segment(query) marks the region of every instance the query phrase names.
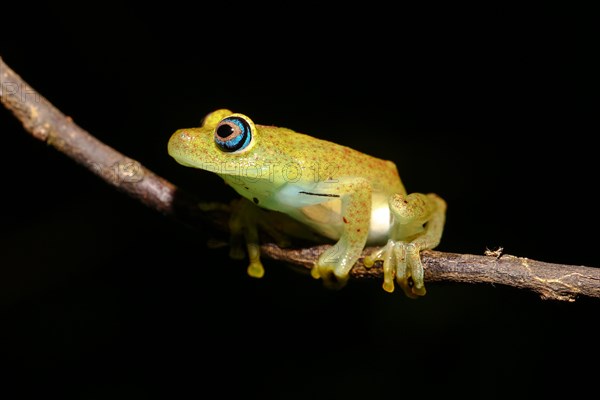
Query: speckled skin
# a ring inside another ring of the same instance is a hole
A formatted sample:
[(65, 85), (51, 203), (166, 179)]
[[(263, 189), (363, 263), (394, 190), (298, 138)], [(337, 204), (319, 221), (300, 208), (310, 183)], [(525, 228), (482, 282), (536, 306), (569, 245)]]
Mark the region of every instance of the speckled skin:
[[(201, 127), (179, 130), (172, 135), (168, 147), (169, 154), (183, 165), (207, 170), (218, 174), (243, 197), (262, 208), (282, 212), (337, 243), (321, 255), (311, 274), (316, 278), (322, 278), (329, 284), (343, 284), (366, 244), (386, 244), (383, 249), (365, 260), (368, 265), (377, 260), (384, 260), (384, 289), (391, 292), (394, 288), (394, 278), (410, 297), (424, 294), (423, 273), (419, 255), (420, 249), (433, 248), (439, 243), (444, 224), (445, 204), (437, 195), (412, 194), (407, 196), (395, 166), (392, 162), (369, 156), (344, 146), (295, 132), (286, 128), (256, 125), (246, 116), (226, 110), (218, 110), (206, 116)], [(259, 259), (256, 225), (260, 223), (260, 217), (254, 218), (253, 204), (245, 203), (232, 217), (232, 234), (245, 234), (250, 261), (249, 275), (259, 277), (265, 274)], [(247, 147), (234, 152), (224, 152), (215, 142), (215, 129), (225, 117), (243, 118), (251, 129), (252, 138)]]

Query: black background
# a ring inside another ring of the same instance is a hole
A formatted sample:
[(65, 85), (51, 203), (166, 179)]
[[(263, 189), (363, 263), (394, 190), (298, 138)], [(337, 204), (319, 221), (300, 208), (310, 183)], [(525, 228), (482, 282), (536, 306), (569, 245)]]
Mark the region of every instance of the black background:
[[(447, 225), (439, 250), (479, 254), (502, 245), (507, 253), (550, 262), (597, 266), (597, 150), (591, 137), (599, 131), (591, 117), (597, 30), (584, 20), (585, 10), (504, 8), (395, 10), (373, 4), (355, 9), (281, 4), (270, 10), (248, 10), (229, 5), (221, 9), (111, 5), (52, 5), (4, 11), (0, 56), (30, 84), (91, 134), (184, 188), (210, 200), (228, 201), (235, 195), (215, 175), (178, 166), (166, 153), (167, 138), (178, 128), (196, 126), (205, 114), (222, 106), (249, 115), (256, 123), (284, 126), (396, 162), (408, 192), (436, 192), (448, 201)], [(278, 263), (266, 261), (267, 275), (260, 281), (245, 276), (246, 263), (228, 260), (227, 250), (206, 248), (212, 232), (200, 232), (170, 221), (114, 190), (67, 158), (27, 135), (8, 111), (0, 110), (2, 146), (2, 242), (0, 254), (0, 365), (3, 390), (16, 389), (15, 399), (39, 392), (77, 398), (165, 398), (216, 394), (253, 398), (375, 398), (441, 394), (488, 398), (586, 390), (597, 371), (598, 301), (582, 298), (573, 304), (543, 301), (536, 295), (504, 287), (430, 284), (427, 297), (415, 301), (383, 292), (379, 282), (353, 282), (340, 292), (325, 291), (321, 284)]]

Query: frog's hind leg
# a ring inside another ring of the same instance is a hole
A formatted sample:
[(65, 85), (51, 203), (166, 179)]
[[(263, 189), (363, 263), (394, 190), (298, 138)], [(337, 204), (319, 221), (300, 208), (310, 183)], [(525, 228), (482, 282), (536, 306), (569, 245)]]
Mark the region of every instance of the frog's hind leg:
[(365, 265), (370, 267), (377, 260), (383, 261), (384, 279), (383, 289), (389, 292), (394, 291), (393, 278), (408, 296), (413, 298), (424, 295), (426, 291), (424, 285), (424, 272), (420, 257), (420, 251), (434, 248), (439, 244), (444, 226), (446, 205), (442, 199), (434, 194), (427, 194), (414, 193), (407, 196), (396, 194), (390, 197), (389, 202), (391, 212), (393, 216), (393, 223), (388, 244), (364, 259)]

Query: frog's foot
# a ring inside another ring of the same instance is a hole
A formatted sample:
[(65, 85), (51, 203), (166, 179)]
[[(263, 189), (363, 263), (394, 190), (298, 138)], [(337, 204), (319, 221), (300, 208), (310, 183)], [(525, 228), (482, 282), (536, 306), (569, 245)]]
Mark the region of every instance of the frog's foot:
[(247, 250), (249, 261), (250, 261), (247, 270), (248, 275), (254, 278), (262, 278), (265, 272), (261, 261), (260, 260), (260, 248), (258, 242), (250, 242), (246, 241), (246, 252), (244, 249), (244, 236), (237, 234), (232, 234), (231, 237), (229, 256), (233, 259), (240, 260), (245, 259)]
[(349, 271), (357, 260), (352, 260), (346, 255), (341, 255), (339, 244), (336, 244), (323, 252), (316, 263), (311, 270), (311, 276), (316, 279), (322, 279), (325, 286), (331, 289), (339, 289), (345, 286), (349, 277)]
[(424, 284), (424, 271), (420, 256), (420, 249), (415, 243), (411, 243), (389, 240), (386, 245), (364, 258), (364, 263), (366, 267), (371, 267), (377, 261), (382, 261), (384, 276), (383, 289), (390, 293), (394, 291), (394, 279), (408, 297), (413, 298), (425, 295), (426, 291)]
[(262, 278), (264, 275), (264, 268), (260, 260), (260, 250), (258, 244), (253, 244), (249, 243), (247, 246), (248, 254), (250, 262), (247, 269), (247, 273), (250, 277), (257, 278)]

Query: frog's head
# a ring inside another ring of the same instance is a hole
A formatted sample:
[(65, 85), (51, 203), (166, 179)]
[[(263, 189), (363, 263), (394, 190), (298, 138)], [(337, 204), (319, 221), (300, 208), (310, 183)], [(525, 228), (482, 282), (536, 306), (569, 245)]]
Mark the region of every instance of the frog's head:
[(179, 163), (185, 166), (208, 170), (214, 172), (223, 172), (224, 170), (221, 166), (225, 163), (237, 163), (246, 164), (254, 158), (251, 151), (256, 142), (256, 128), (253, 122), (245, 115), (233, 113), (226, 109), (221, 109), (208, 114), (203, 120), (202, 127), (177, 130), (171, 137), (168, 143), (168, 153)]

